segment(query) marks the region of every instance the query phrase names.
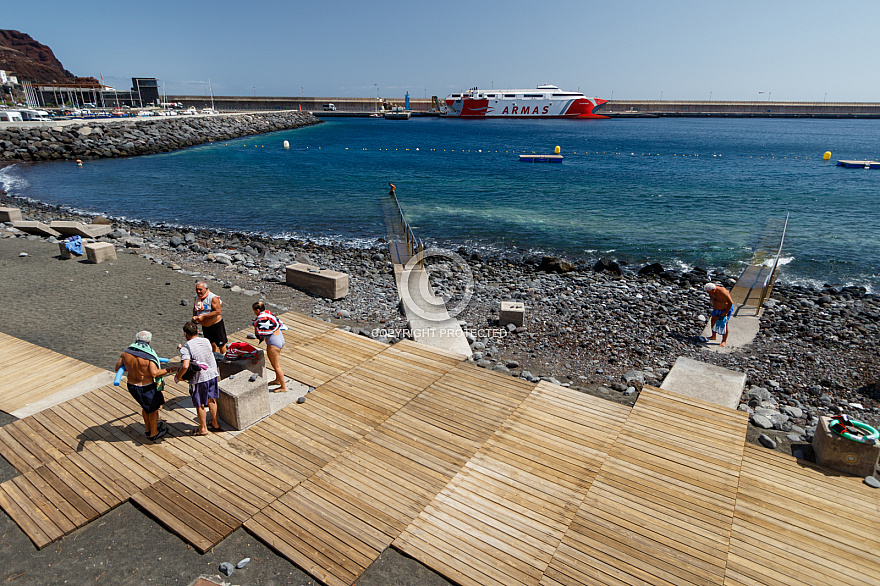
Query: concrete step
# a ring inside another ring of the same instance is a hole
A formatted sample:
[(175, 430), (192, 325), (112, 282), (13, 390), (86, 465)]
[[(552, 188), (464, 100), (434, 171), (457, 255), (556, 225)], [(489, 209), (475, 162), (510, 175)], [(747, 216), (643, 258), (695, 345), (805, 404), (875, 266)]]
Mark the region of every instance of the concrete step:
[(679, 357), (661, 385), (661, 389), (667, 390), (722, 406), (735, 409), (739, 404), (746, 380), (745, 374), (683, 357)]

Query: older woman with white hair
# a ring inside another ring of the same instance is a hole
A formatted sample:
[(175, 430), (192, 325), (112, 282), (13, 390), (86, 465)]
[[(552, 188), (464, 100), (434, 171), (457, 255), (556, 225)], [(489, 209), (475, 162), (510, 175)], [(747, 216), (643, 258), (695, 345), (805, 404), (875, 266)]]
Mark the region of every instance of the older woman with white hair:
[(734, 304), (728, 290), (722, 287), (709, 282), (704, 287), (712, 302), (711, 323), (712, 336), (707, 340), (715, 340), (718, 333), (722, 334), (721, 348), (726, 346), (729, 332), (728, 323), (730, 318), (733, 314)]

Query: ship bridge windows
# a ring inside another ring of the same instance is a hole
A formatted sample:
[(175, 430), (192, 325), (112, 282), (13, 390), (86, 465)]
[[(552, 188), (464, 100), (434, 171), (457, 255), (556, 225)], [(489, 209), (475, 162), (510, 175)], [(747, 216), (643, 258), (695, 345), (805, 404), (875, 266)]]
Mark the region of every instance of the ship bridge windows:
[(524, 94), (523, 97), (526, 98), (544, 98), (544, 94)]
[(506, 98), (514, 98), (517, 96), (514, 94), (504, 94), (503, 97)]

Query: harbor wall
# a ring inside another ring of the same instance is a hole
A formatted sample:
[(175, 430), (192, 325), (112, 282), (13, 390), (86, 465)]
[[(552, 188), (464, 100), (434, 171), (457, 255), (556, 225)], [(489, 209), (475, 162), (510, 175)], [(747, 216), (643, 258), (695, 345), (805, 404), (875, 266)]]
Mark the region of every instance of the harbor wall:
[[(619, 117), (773, 117), (811, 118), (880, 118), (880, 102), (796, 102), (774, 101), (660, 100), (610, 100), (597, 113)], [(300, 110), (323, 115), (323, 104), (335, 104), (337, 112), (366, 114), (381, 112), (383, 107), (391, 105), (403, 106), (404, 98), (301, 97), (213, 96), (213, 106), (219, 112), (244, 112), (258, 110)], [(167, 101), (182, 103), (185, 108), (194, 107), (200, 110), (211, 107), (212, 99), (208, 96), (177, 95), (167, 97)], [(410, 97), (410, 105), (413, 112), (430, 112), (432, 107), (431, 99)]]
[(0, 161), (45, 161), (124, 157), (167, 152), (205, 143), (282, 130), (292, 129), (319, 123), (319, 119), (306, 112), (292, 111), (258, 113), (114, 119), (81, 120), (69, 121), (67, 125), (57, 125), (53, 122), (38, 123), (47, 126), (30, 126), (26, 123), (5, 123), (0, 128)]
[[(296, 110), (322, 112), (324, 104), (334, 104), (339, 112), (377, 113), (382, 111), (383, 106), (405, 106), (405, 97), (391, 98), (312, 97), (213, 96), (213, 100), (208, 96), (168, 95), (167, 102), (183, 103), (184, 108), (194, 107), (199, 110), (213, 106), (215, 110), (223, 112), (262, 110)], [(418, 112), (428, 112), (431, 108), (431, 99), (415, 98), (410, 96), (410, 110)]]
[(710, 101), (638, 100), (612, 100), (603, 105), (598, 113), (611, 116), (703, 117), (768, 117), (791, 118), (880, 118), (880, 103), (872, 102), (796, 102), (774, 101)]

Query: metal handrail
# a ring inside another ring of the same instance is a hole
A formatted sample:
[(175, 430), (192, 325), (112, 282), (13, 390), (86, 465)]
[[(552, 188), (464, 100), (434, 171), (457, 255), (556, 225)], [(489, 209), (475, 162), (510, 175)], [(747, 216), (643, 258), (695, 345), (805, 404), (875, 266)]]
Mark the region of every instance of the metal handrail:
[(787, 213), (780, 240), (780, 242), (770, 275), (764, 285), (758, 307), (760, 309), (771, 291), (776, 278), (776, 274), (778, 267), (779, 259), (781, 255), (788, 224), (789, 217), (789, 213)]
[[(407, 254), (412, 257), (424, 252), (424, 245), (422, 241), (416, 237), (414, 232), (406, 220), (399, 202), (394, 192), (390, 194), (396, 206), (398, 217), (404, 229), (404, 239), (406, 244)], [(423, 267), (423, 259), (419, 258), (419, 265)]]

